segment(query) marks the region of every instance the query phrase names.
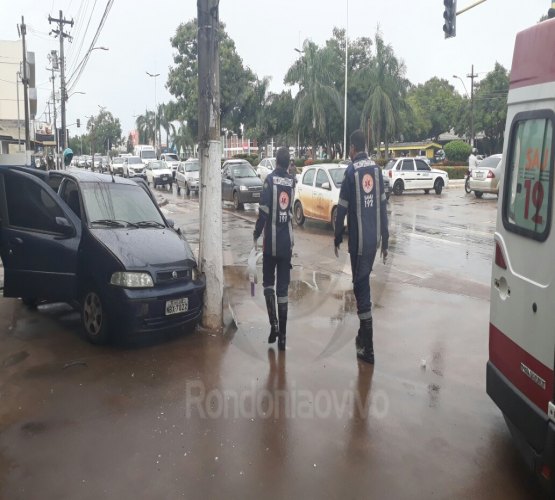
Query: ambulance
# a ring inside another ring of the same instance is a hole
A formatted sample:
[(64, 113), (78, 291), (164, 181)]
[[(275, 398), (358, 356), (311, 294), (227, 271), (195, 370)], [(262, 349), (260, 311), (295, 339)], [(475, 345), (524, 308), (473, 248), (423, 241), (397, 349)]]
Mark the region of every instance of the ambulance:
[(555, 19), (550, 19), (519, 33), (516, 39), (511, 70), (502, 172), (503, 179), (498, 210), (495, 237), (495, 252), (492, 265), (489, 337), (489, 360), (487, 364), (487, 392), (502, 412), (516, 444), (530, 468), (538, 474), (552, 494), (555, 474), (555, 408), (554, 385), (555, 349), (555, 268), (554, 185), (555, 103)]

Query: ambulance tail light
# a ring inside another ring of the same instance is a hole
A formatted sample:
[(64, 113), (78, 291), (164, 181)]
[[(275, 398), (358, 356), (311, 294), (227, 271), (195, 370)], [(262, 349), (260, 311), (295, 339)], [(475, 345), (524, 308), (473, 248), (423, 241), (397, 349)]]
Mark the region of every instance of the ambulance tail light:
[(490, 179), (495, 178), (495, 175), (493, 171), (492, 170), (488, 170), (487, 177), (488, 178)]
[(495, 264), (499, 267), (506, 270), (507, 268), (506, 262), (501, 248), (498, 242), (496, 242), (495, 251)]

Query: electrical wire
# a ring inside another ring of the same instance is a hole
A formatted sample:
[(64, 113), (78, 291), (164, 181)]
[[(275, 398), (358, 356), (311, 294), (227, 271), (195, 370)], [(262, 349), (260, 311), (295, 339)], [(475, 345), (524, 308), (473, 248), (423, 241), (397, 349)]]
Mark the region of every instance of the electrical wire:
[(90, 45), (89, 49), (73, 73), (68, 80), (68, 85), (69, 87), (68, 92), (71, 92), (75, 87), (86, 66), (91, 53), (98, 39), (103, 28), (112, 6), (115, 0), (108, 0), (106, 7), (96, 32)]
[(94, 3), (90, 14), (88, 17), (88, 21), (86, 25), (85, 31), (82, 37), (74, 59), (73, 64), (78, 60), (81, 53), (82, 48), (88, 32), (95, 8), (96, 8), (97, 0), (94, 0)]
[[(79, 40), (83, 26), (82, 19), (87, 13), (89, 0), (85, 0), (84, 2), (81, 2), (76, 16), (75, 23), (76, 29), (73, 38), (76, 42), (72, 43), (68, 51), (68, 56), (67, 60), (71, 62), (67, 65), (69, 69), (73, 66), (78, 58), (78, 52), (76, 48), (77, 45), (77, 40)], [(91, 18), (93, 14), (91, 11), (89, 18)], [(85, 38), (86, 34), (84, 34), (83, 39)]]

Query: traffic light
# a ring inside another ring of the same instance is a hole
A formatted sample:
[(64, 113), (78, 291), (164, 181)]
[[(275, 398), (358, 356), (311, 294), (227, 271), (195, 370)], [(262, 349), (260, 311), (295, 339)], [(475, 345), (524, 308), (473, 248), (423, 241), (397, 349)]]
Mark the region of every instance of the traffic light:
[(456, 36), (456, 9), (457, 0), (444, 0), (444, 4), (445, 8), (443, 16), (445, 21), (443, 27), (445, 38), (450, 38)]
[(76, 124), (77, 128), (80, 128), (80, 120), (78, 117), (76, 120)]

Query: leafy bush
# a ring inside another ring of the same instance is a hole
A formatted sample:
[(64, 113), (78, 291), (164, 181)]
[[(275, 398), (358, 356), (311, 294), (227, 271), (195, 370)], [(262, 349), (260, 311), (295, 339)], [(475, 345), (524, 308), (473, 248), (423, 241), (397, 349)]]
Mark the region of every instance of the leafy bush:
[(463, 179), (465, 178), (468, 170), (467, 166), (446, 166), (442, 167), (438, 167), (442, 170), (446, 171), (448, 174), (450, 180)]
[(460, 162), (467, 161), (469, 156), (471, 152), (471, 146), (465, 142), (460, 140), (448, 142), (444, 147), (445, 154), (448, 160), (454, 162)]

